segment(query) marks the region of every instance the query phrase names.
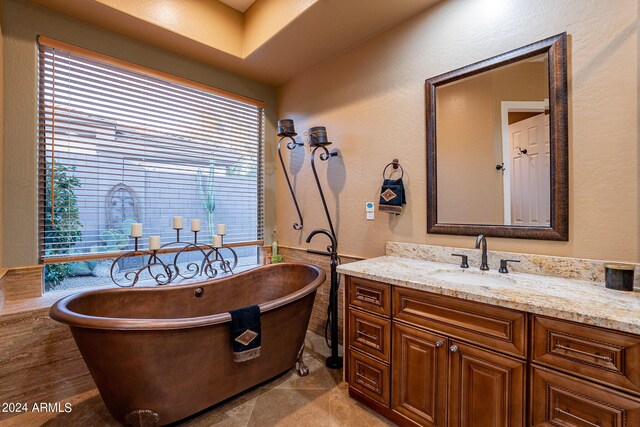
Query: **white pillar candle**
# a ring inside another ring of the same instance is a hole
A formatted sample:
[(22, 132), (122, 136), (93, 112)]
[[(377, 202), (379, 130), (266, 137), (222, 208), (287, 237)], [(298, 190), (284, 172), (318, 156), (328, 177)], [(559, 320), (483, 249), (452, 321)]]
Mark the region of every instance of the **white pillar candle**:
[(183, 227), (183, 217), (181, 216), (174, 216), (173, 219), (173, 228), (176, 229), (182, 229)]
[(142, 235), (142, 223), (132, 223), (131, 225), (131, 229), (130, 234), (132, 237), (141, 237)]
[(222, 247), (222, 236), (218, 235), (214, 235), (213, 238), (213, 247), (218, 248)]
[(159, 236), (150, 236), (149, 239), (149, 249), (152, 250), (156, 250), (160, 249), (161, 241), (161, 237)]
[(226, 235), (226, 225), (224, 224), (218, 224), (217, 227), (217, 234), (223, 236), (221, 235)]
[(191, 231), (195, 232), (201, 230), (201, 224), (200, 219), (192, 219), (191, 222)]

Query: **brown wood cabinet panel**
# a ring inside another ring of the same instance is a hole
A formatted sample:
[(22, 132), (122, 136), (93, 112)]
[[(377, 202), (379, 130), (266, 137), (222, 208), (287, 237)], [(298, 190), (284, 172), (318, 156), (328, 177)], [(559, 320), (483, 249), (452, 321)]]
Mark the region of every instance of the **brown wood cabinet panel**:
[(447, 338), (411, 327), (400, 324), (394, 323), (393, 328), (393, 359), (392, 376), (393, 380), (392, 393), (392, 409), (397, 412), (420, 425), (427, 426), (446, 426), (447, 356)]
[(534, 316), (532, 324), (532, 360), (538, 363), (559, 368), (567, 372), (625, 389), (636, 394), (640, 394), (640, 337), (624, 333), (581, 324), (538, 316)]
[(525, 425), (525, 363), (519, 360), (492, 352), (467, 344), (456, 341), (450, 341), (449, 354), (449, 381), (448, 418), (450, 427), (462, 426), (467, 427), (516, 427)]
[(520, 357), (526, 357), (527, 337), (527, 317), (525, 313), (480, 303), (463, 300), (400, 287), (393, 287), (393, 315), (394, 319), (431, 329), (452, 337), (470, 341), (483, 346)]
[(348, 342), (345, 364), (345, 376), (349, 384), (349, 394), (400, 425), (463, 427), (513, 427), (528, 426), (581, 427), (640, 427), (640, 336), (547, 317), (524, 313), (509, 309), (356, 278), (347, 277), (346, 336)]
[(388, 407), (390, 399), (390, 370), (388, 365), (368, 356), (362, 354), (355, 350), (350, 350), (349, 359), (349, 385), (367, 396)]
[(347, 280), (348, 284), (348, 303), (353, 306), (369, 312), (384, 316), (389, 318), (391, 314), (391, 298), (390, 285), (365, 279), (358, 278), (349, 276)]
[(634, 397), (579, 379), (543, 368), (533, 367), (531, 378), (531, 425), (535, 426), (588, 427), (625, 427), (640, 426), (640, 398)]
[(391, 321), (351, 308), (349, 311), (349, 330), (349, 345), (361, 351), (366, 354), (380, 359), (388, 363), (390, 361), (391, 345)]

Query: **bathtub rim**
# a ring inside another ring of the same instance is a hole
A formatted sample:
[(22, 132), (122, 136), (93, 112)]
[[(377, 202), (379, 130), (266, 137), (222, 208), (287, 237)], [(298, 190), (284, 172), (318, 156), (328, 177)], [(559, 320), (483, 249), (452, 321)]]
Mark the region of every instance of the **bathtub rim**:
[(272, 269), (276, 270), (288, 266), (302, 266), (316, 271), (318, 275), (312, 282), (300, 289), (277, 299), (258, 304), (262, 314), (289, 304), (306, 296), (317, 290), (326, 279), (326, 273), (321, 269), (311, 264), (296, 262), (284, 262), (257, 267), (231, 276), (199, 283), (182, 285), (133, 288), (113, 288), (78, 292), (60, 299), (50, 308), (49, 315), (51, 319), (72, 327), (91, 329), (112, 330), (167, 330), (186, 329), (210, 326), (224, 323), (231, 320), (231, 315), (227, 312), (213, 314), (205, 316), (182, 318), (125, 318), (92, 316), (78, 313), (71, 310), (66, 306), (75, 299), (87, 294), (103, 294), (126, 291), (133, 292), (165, 292), (175, 290), (178, 286), (182, 289), (196, 289), (214, 283), (220, 283), (224, 281), (234, 280), (241, 276), (254, 274), (259, 269)]

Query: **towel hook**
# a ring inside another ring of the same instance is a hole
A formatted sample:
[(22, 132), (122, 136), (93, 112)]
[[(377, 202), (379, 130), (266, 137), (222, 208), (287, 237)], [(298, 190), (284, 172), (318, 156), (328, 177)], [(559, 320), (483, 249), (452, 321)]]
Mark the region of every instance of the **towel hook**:
[(402, 166), (400, 164), (398, 159), (394, 158), (391, 162), (386, 165), (383, 171), (383, 179), (387, 179), (385, 177), (388, 167), (392, 166), (394, 170), (397, 170), (399, 167), (401, 171), (401, 175), (400, 179), (402, 179), (404, 175), (404, 170)]

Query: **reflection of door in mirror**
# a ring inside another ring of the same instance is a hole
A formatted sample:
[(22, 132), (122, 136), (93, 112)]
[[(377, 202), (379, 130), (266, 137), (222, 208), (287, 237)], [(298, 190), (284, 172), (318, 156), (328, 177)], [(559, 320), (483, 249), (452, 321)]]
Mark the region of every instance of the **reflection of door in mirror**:
[[(438, 223), (532, 226), (549, 226), (550, 212), (549, 127), (544, 122), (549, 100), (548, 57), (543, 54), (438, 86), (436, 90), (437, 180)], [(535, 126), (534, 120), (543, 121)], [(518, 141), (509, 141), (513, 137)], [(502, 168), (495, 167), (504, 164)]]
[(508, 139), (502, 142), (505, 146), (505, 171), (504, 175), (505, 217), (505, 224), (525, 226), (550, 226), (550, 160), (549, 117), (547, 113), (535, 111), (507, 111), (508, 123)]

